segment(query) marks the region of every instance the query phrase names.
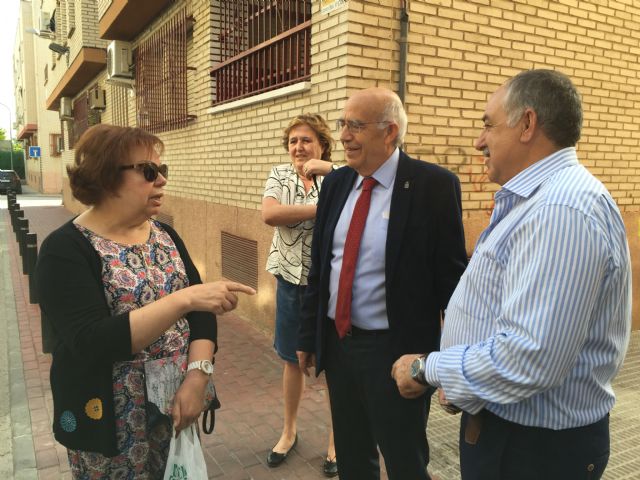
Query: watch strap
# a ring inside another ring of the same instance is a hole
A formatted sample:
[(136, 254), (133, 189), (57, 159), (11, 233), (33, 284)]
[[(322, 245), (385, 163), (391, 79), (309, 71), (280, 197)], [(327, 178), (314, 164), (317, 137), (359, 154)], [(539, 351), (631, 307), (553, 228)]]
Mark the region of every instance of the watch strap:
[[(213, 366), (211, 362), (207, 360), (200, 360), (189, 363), (187, 367), (187, 372), (197, 369), (210, 376), (213, 372)], [(208, 372), (205, 366), (205, 362), (209, 363), (210, 367), (208, 368), (212, 371)]]

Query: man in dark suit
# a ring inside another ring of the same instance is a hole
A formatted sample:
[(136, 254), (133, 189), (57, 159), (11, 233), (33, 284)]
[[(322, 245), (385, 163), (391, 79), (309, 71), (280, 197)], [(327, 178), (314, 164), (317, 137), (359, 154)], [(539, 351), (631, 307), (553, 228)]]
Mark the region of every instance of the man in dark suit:
[(456, 176), (440, 167), (410, 158), (399, 149), (406, 131), (407, 118), (399, 97), (387, 89), (371, 88), (356, 93), (347, 101), (343, 115), (337, 122), (348, 166), (338, 169), (325, 178), (319, 200), (312, 249), (312, 264), (302, 312), (298, 357), (305, 374), (315, 362), (317, 374), (325, 369), (330, 397), (339, 473), (342, 480), (374, 480), (380, 477), (378, 446), (383, 455), (390, 480), (426, 480), (429, 455), (425, 429), (430, 399), (425, 395), (415, 399), (402, 399), (391, 376), (392, 365), (403, 353), (438, 350), (441, 315), (466, 265), (466, 255), (462, 222), (460, 185)]

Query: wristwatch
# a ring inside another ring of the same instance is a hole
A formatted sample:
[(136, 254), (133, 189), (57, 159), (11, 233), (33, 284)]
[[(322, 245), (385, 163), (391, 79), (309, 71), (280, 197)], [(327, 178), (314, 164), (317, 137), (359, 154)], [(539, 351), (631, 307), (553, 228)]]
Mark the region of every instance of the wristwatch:
[(426, 355), (422, 355), (414, 360), (411, 365), (411, 375), (412, 379), (419, 383), (423, 385), (428, 385), (428, 384), (425, 378), (426, 359)]
[(213, 372), (213, 365), (211, 361), (207, 360), (198, 360), (200, 361), (195, 361), (188, 364), (187, 372), (197, 369), (207, 375), (211, 375)]

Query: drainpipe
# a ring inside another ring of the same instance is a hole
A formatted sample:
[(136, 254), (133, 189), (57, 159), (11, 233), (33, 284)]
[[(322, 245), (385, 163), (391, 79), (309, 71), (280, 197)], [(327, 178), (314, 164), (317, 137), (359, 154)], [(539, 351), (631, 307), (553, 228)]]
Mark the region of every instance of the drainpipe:
[(400, 46), (398, 91), (398, 96), (404, 105), (406, 86), (407, 51), (408, 49), (408, 29), (409, 19), (407, 11), (406, 0), (401, 1), (400, 30), (400, 35), (399, 44)]

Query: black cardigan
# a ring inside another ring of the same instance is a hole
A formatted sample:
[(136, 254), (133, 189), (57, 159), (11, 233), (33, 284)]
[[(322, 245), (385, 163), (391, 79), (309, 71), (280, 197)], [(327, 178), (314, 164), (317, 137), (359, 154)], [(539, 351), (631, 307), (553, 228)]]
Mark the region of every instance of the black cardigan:
[[(56, 440), (68, 448), (101, 453), (106, 456), (118, 456), (113, 399), (112, 367), (114, 362), (132, 359), (129, 312), (114, 316), (110, 313), (103, 288), (101, 259), (89, 241), (73, 224), (71, 220), (50, 234), (43, 242), (39, 253), (36, 270), (36, 284), (43, 322), (50, 322), (55, 338), (50, 378), (54, 407), (53, 429)], [(209, 339), (217, 343), (217, 325), (215, 315), (209, 312), (191, 312), (186, 316), (190, 327), (190, 340)], [(184, 263), (190, 285), (202, 283), (199, 274), (178, 234), (168, 225), (157, 222), (172, 238)], [(102, 401), (102, 412), (87, 414), (86, 407), (96, 403), (94, 398)]]

